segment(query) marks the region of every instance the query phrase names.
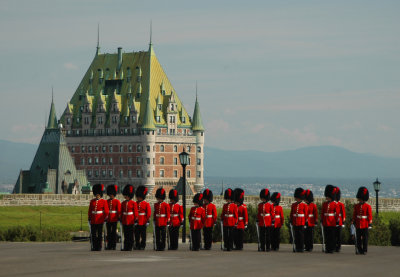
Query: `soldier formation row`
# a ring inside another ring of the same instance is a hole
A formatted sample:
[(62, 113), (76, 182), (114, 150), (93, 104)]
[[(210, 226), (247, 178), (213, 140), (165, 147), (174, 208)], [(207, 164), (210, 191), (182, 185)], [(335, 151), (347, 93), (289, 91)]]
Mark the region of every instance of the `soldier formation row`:
[[(104, 185), (98, 184), (93, 187), (94, 199), (90, 202), (88, 214), (92, 251), (98, 251), (102, 250), (102, 235), (105, 222), (106, 228), (104, 238), (105, 250), (115, 250), (117, 241), (117, 223), (121, 224), (121, 250), (129, 252), (133, 249), (144, 250), (146, 246), (146, 229), (150, 222), (152, 211), (150, 205), (145, 199), (148, 191), (146, 187), (140, 185), (136, 191), (132, 185), (126, 185), (123, 190), (125, 201), (121, 202), (115, 198), (117, 191), (117, 186), (111, 185), (107, 187), (108, 200), (103, 200)], [(179, 203), (179, 196), (177, 190), (170, 190), (169, 195), (170, 204), (165, 203), (166, 193), (163, 188), (158, 188), (155, 196), (157, 200), (153, 208), (153, 242), (155, 251), (163, 251), (166, 247), (166, 239), (168, 235), (168, 250), (178, 250), (179, 230), (184, 221), (183, 208)], [(292, 205), (289, 220), (294, 252), (313, 251), (314, 228), (318, 221), (318, 214), (317, 207), (313, 202), (313, 191), (296, 188), (294, 195), (295, 201)], [(225, 203), (220, 216), (223, 244), (220, 248), (226, 251), (243, 250), (243, 241), (244, 231), (248, 225), (248, 215), (247, 208), (244, 202), (244, 191), (240, 188), (233, 190), (229, 188), (224, 193)], [(284, 222), (283, 208), (279, 205), (281, 196), (277, 191), (271, 195), (268, 189), (262, 189), (260, 193), (261, 203), (258, 203), (257, 220), (258, 251), (278, 251), (280, 242), (280, 229)], [(212, 232), (217, 220), (217, 213), (216, 206), (212, 203), (213, 195), (211, 190), (207, 189), (202, 193), (197, 193), (192, 200), (194, 204), (188, 216), (190, 227), (190, 250), (199, 251), (201, 244), (201, 230), (203, 230), (204, 250), (210, 250), (212, 246)], [(341, 231), (346, 217), (344, 204), (340, 202), (340, 188), (328, 184), (325, 189), (326, 200), (323, 204), (320, 217), (324, 251), (328, 253), (339, 252), (341, 247)], [(359, 203), (354, 206), (352, 225), (355, 237), (357, 254), (366, 254), (368, 242), (368, 230), (372, 225), (372, 213), (371, 206), (366, 203), (369, 198), (369, 191), (364, 187), (360, 187), (356, 196)], [(135, 194), (137, 201), (133, 201)]]

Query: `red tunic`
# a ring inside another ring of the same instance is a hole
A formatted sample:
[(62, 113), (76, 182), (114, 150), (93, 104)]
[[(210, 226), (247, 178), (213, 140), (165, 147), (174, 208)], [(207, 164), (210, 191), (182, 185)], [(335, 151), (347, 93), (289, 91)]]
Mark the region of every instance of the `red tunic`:
[(167, 226), (169, 224), (170, 220), (170, 209), (169, 205), (165, 202), (158, 203), (158, 202), (154, 204), (154, 208), (153, 219), (155, 221), (155, 225), (159, 227)]
[(108, 206), (106, 200), (102, 199), (97, 199), (95, 198), (90, 201), (88, 212), (88, 220), (89, 220), (91, 224), (103, 224), (107, 217), (108, 217), (109, 211)]
[(245, 229), (245, 225), (246, 227), (248, 224), (248, 215), (247, 206), (244, 204), (242, 204), (238, 206), (238, 218), (237, 229)]
[(114, 198), (115, 199), (108, 199), (107, 202), (109, 210), (109, 216), (107, 222), (117, 222), (119, 219), (121, 215), (121, 203), (118, 199)]
[(138, 211), (138, 225), (144, 225), (148, 223), (146, 222), (149, 222), (151, 215), (151, 209), (150, 205), (147, 201), (141, 200), (143, 201), (137, 201)]
[(191, 230), (195, 230), (202, 229), (205, 221), (205, 211), (203, 207), (192, 207), (189, 214), (188, 219), (189, 217), (190, 228)]
[(337, 225), (338, 219), (338, 206), (336, 202), (332, 201), (327, 201), (323, 203), (322, 208), (321, 215), (321, 219), (323, 226), (330, 227), (334, 227)]
[(337, 202), (339, 214), (338, 215), (339, 222), (339, 226), (343, 226), (346, 219), (345, 205), (341, 202), (339, 201)]
[(318, 211), (317, 207), (315, 203), (309, 203), (308, 206), (308, 210), (306, 218), (307, 222), (309, 227), (314, 227), (318, 219)]
[(291, 208), (290, 219), (293, 226), (304, 226), (305, 224), (308, 207), (304, 202), (296, 202), (292, 204)]
[(238, 212), (237, 205), (233, 203), (228, 203), (224, 204), (222, 213), (221, 214), (221, 219), (223, 222), (223, 226), (232, 227), (236, 225), (237, 224), (238, 216)]
[(210, 228), (208, 227), (213, 227), (217, 219), (217, 211), (216, 206), (212, 203), (208, 203), (210, 204), (204, 204), (203, 207), (205, 209), (205, 213), (206, 219), (204, 227)]
[(282, 207), (278, 205), (274, 206), (275, 221), (274, 226), (276, 228), (281, 228), (284, 222), (284, 216)]
[(363, 229), (368, 228), (371, 223), (372, 225), (372, 210), (371, 206), (367, 203), (359, 203), (354, 206), (353, 217), (353, 224), (354, 222), (356, 228)]
[(274, 209), (272, 204), (268, 202), (263, 202), (258, 204), (258, 211), (257, 216), (258, 222), (258, 226), (263, 227), (268, 227), (272, 226), (272, 220), (275, 216)]
[(176, 203), (169, 203), (170, 209), (171, 222), (171, 226), (176, 227), (180, 226), (183, 221), (183, 208), (180, 204)]
[(123, 225), (133, 225), (137, 219), (138, 217), (138, 213), (137, 204), (135, 201), (131, 200), (126, 200), (122, 202), (121, 209), (121, 221)]

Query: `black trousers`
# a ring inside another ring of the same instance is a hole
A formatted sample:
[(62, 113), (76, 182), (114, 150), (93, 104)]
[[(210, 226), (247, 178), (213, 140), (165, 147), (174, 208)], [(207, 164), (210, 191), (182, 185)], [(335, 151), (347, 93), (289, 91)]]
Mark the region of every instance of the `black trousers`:
[(359, 229), (358, 227), (356, 230), (357, 242), (358, 253), (363, 254), (367, 252), (368, 244), (369, 229), (367, 228)]
[(243, 245), (244, 229), (239, 229), (235, 228), (234, 231), (234, 241), (235, 249), (237, 250), (241, 250), (243, 249)]
[(271, 227), (259, 227), (260, 243), (260, 250), (263, 251), (268, 251), (270, 250), (271, 240)]
[(196, 229), (198, 230), (191, 230), (192, 249), (192, 251), (198, 251), (200, 249), (201, 237), (201, 229)]
[(156, 249), (159, 250), (165, 250), (166, 240), (166, 226), (157, 226), (155, 227), (156, 241)]
[(123, 249), (125, 251), (131, 251), (133, 247), (134, 226), (135, 225), (123, 225), (124, 240), (124, 244)]
[(314, 239), (313, 241), (314, 233), (314, 227), (311, 227), (307, 226), (304, 232), (304, 238), (305, 250), (308, 251), (312, 251), (313, 249), (313, 245)]
[(102, 247), (102, 234), (103, 224), (91, 224), (91, 233), (92, 247), (92, 251), (101, 251)]
[(304, 250), (304, 226), (293, 226), (294, 235), (295, 239), (295, 244), (296, 252), (303, 252)]
[(341, 236), (342, 226), (337, 226), (335, 232), (335, 240), (336, 238), (335, 245), (335, 249), (338, 253), (340, 251), (341, 247)]
[(336, 227), (330, 227), (324, 226), (325, 240), (325, 246), (326, 252), (332, 252), (335, 250), (336, 238), (335, 233), (336, 235)]
[(211, 249), (212, 243), (212, 235), (213, 227), (205, 227), (203, 228), (203, 232), (204, 248), (207, 250)]
[(146, 246), (146, 232), (147, 226), (145, 225), (136, 225), (135, 228), (134, 233), (135, 231), (135, 243), (136, 249), (140, 250), (144, 250)]
[(168, 227), (169, 231), (170, 249), (171, 250), (176, 250), (178, 249), (179, 233), (179, 226), (175, 226), (177, 227)]
[(117, 237), (117, 222), (108, 222), (107, 224), (106, 222), (107, 234), (107, 249), (110, 250), (114, 250), (116, 249)]
[(272, 227), (271, 230), (271, 249), (274, 250), (278, 250), (280, 245), (280, 227), (276, 228)]
[(233, 248), (233, 242), (234, 236), (233, 232), (234, 228), (233, 226), (223, 226), (224, 243), (224, 247), (227, 251), (231, 251)]

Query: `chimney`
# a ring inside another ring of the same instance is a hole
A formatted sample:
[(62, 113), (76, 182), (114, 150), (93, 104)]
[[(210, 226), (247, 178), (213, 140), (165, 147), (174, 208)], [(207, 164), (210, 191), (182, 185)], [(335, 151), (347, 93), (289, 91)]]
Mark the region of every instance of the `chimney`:
[(118, 63), (117, 70), (120, 71), (122, 64), (122, 47), (118, 47)]

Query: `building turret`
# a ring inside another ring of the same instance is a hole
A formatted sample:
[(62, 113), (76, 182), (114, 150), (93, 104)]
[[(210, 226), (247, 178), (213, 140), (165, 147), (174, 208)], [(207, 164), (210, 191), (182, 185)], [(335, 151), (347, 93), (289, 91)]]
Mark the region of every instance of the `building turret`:
[(58, 127), (58, 122), (55, 110), (54, 102), (53, 101), (53, 97), (52, 99), (50, 112), (46, 129), (57, 129)]
[(193, 133), (196, 137), (196, 181), (194, 187), (197, 192), (203, 191), (204, 186), (204, 178), (203, 174), (204, 170), (204, 129), (201, 118), (200, 109), (197, 97), (197, 83), (196, 85), (196, 99), (195, 106), (192, 123), (192, 129)]

